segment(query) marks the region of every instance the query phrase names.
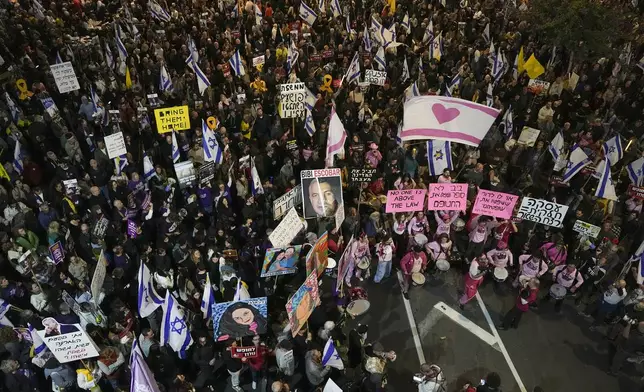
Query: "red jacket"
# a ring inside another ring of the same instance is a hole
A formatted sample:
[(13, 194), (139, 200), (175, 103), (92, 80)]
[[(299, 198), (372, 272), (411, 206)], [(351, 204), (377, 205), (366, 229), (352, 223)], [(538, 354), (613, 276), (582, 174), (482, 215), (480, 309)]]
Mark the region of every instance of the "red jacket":
[[(516, 300), (516, 307), (520, 310), (526, 313), (529, 309), (530, 304), (535, 302), (537, 298), (538, 293), (539, 289), (523, 289), (522, 291), (519, 295)], [(521, 294), (523, 294), (525, 290), (529, 290), (529, 293), (526, 299)], [(528, 303), (523, 303), (523, 301), (521, 300), (523, 300)]]
[[(403, 273), (407, 275), (411, 275), (414, 264), (414, 252), (410, 251), (402, 258), (400, 263)], [(419, 256), (421, 260), (422, 265), (421, 269), (425, 268), (427, 264), (427, 257), (424, 252), (420, 252)]]

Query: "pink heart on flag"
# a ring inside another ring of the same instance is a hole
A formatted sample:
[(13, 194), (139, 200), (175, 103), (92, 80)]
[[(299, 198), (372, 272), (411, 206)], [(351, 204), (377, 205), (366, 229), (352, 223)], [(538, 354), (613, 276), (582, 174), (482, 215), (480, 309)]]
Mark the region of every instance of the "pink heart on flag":
[(460, 115), (460, 111), (455, 108), (447, 108), (442, 105), (437, 103), (432, 106), (432, 111), (438, 122), (441, 124), (451, 121), (458, 117)]

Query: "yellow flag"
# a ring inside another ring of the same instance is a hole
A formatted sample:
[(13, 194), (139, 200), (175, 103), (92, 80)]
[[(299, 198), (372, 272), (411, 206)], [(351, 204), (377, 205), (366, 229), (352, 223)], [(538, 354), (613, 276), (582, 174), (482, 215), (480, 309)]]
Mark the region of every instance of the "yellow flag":
[(523, 46), (521, 46), (520, 51), (518, 55), (517, 68), (518, 73), (520, 76), (523, 72), (525, 68), (525, 63)]
[(129, 65), (127, 68), (126, 66), (125, 84), (127, 89), (133, 88), (132, 87), (132, 82), (130, 74)]
[(396, 11), (396, 0), (387, 0), (388, 3), (390, 7), (390, 14), (393, 15)]
[(4, 167), (1, 163), (0, 165), (0, 178), (5, 178), (9, 181), (11, 181), (9, 176)]
[(540, 64), (533, 54), (524, 64), (524, 68), (528, 75), (531, 79), (535, 79), (539, 76), (543, 74), (545, 71), (544, 67)]

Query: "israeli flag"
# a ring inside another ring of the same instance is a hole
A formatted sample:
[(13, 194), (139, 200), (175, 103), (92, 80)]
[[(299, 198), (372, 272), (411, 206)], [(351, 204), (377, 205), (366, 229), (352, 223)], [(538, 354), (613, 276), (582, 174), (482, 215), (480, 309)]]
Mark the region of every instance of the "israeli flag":
[(98, 105), (100, 101), (100, 100), (93, 86), (90, 89), (90, 95), (93, 107), (94, 113), (95, 114), (99, 112), (99, 108)]
[(366, 52), (371, 52), (372, 48), (372, 42), (371, 40), (369, 31), (365, 25), (365, 29), (363, 35), (363, 40), (364, 48)]
[(434, 38), (429, 48), (429, 60), (435, 59), (439, 61), (441, 61), (440, 60), (442, 56), (443, 46), (442, 31), (439, 35)]
[(300, 18), (304, 20), (309, 26), (313, 26), (317, 18), (317, 14), (305, 3), (302, 1), (300, 5), (299, 14)]
[(317, 97), (305, 86), (305, 94), (306, 92), (305, 99), (305, 106), (308, 110), (312, 112), (317, 101)]
[(644, 181), (644, 157), (642, 157), (628, 164), (626, 167), (629, 177), (632, 183), (636, 186), (640, 186)]
[(13, 166), (17, 173), (21, 176), (24, 171), (23, 162), (20, 143), (17, 139), (16, 144), (14, 149), (14, 153)]
[(411, 30), (410, 29), (410, 24), (409, 17), (408, 13), (406, 13), (402, 20), (401, 25), (407, 32), (409, 34)]
[(154, 287), (150, 271), (145, 263), (141, 262), (138, 274), (138, 299), (137, 304), (139, 315), (143, 318), (147, 317), (154, 312), (157, 308), (163, 304), (164, 300), (163, 298), (159, 296)]
[(325, 12), (325, 0), (319, 0), (318, 3), (318, 7), (320, 11), (321, 12)]
[(114, 161), (116, 169), (116, 176), (121, 175), (121, 174), (129, 164), (126, 155), (121, 155), (114, 158)]
[(508, 64), (505, 56), (500, 49), (496, 57), (495, 55), (495, 60), (493, 66), (492, 72), (496, 84), (503, 77), (508, 68)]
[(10, 327), (14, 327), (13, 323), (6, 317), (6, 313), (10, 310), (10, 306), (11, 306), (9, 302), (2, 299), (0, 299), (0, 325)]
[(174, 163), (178, 163), (180, 159), (180, 155), (178, 143), (176, 138), (176, 134), (173, 130), (172, 133), (172, 158)]
[(314, 136), (313, 135), (316, 131), (316, 129), (311, 112), (307, 107), (306, 111), (305, 124), (305, 128), (310, 136)]
[(623, 158), (624, 152), (620, 135), (618, 134), (612, 138), (607, 141), (603, 144), (603, 151), (605, 155), (608, 159), (612, 165), (618, 161)]
[(20, 110), (15, 103), (11, 97), (8, 92), (5, 92), (5, 98), (7, 105), (10, 110), (14, 122), (17, 122), (20, 116), (21, 111)]
[(488, 107), (492, 107), (494, 102), (493, 93), (493, 83), (489, 83), (487, 88), (486, 97), (486, 104)]
[(255, 20), (257, 25), (261, 24), (261, 22), (263, 19), (263, 14), (259, 7), (256, 5), (254, 6), (255, 16)]
[(187, 45), (191, 56), (191, 60), (195, 63), (199, 63), (199, 54), (195, 43), (193, 39), (189, 38), (187, 42)]
[(107, 65), (109, 69), (113, 69), (115, 65), (115, 62), (114, 57), (108, 44), (107, 43), (104, 45), (105, 51), (105, 56)]
[(251, 157), (251, 181), (252, 179), (251, 186), (252, 194), (255, 196), (259, 194), (264, 194), (262, 183), (255, 165), (254, 157)]
[(344, 365), (342, 360), (334, 344), (333, 339), (329, 338), (326, 343), (323, 352), (322, 360), (321, 362), (322, 366), (328, 366), (333, 367), (340, 370), (344, 370)]
[(116, 22), (114, 25), (116, 41), (116, 45), (118, 50), (119, 63), (119, 67), (118, 72), (125, 75), (126, 69), (126, 60), (128, 56), (128, 53), (123, 43), (121, 38), (122, 34), (121, 27)]
[(567, 183), (582, 169), (590, 163), (590, 160), (584, 151), (579, 147), (575, 147), (570, 154), (568, 161), (566, 165), (563, 177), (563, 182)]
[(202, 119), (202, 131), (203, 135), (202, 140), (202, 145), (204, 152), (204, 158), (206, 162), (214, 162), (217, 164), (221, 164), (223, 161), (223, 151), (218, 144), (216, 137), (213, 131), (208, 127), (206, 123)]
[(155, 171), (153, 163), (151, 159), (147, 154), (148, 153), (144, 153), (143, 161), (144, 177), (145, 180), (148, 181), (153, 177), (156, 176), (156, 171)]
[(206, 281), (204, 287), (204, 291), (202, 297), (201, 305), (200, 307), (203, 314), (203, 319), (209, 319), (212, 315), (212, 308), (215, 303), (214, 291), (210, 281), (209, 275), (210, 274), (206, 273)]
[(171, 295), (170, 290), (166, 290), (166, 299), (162, 305), (163, 309), (163, 316), (161, 328), (161, 334), (160, 341), (161, 345), (169, 345), (178, 354), (179, 358), (183, 359), (187, 358), (187, 351), (194, 342), (190, 334), (189, 327), (184, 311), (178, 304), (174, 297)]
[(409, 70), (406, 56), (405, 56), (403, 64), (402, 72), (401, 77), (401, 82), (404, 83), (410, 78), (410, 74)]
[(56, 54), (55, 64), (59, 64), (63, 63), (63, 61), (60, 55), (60, 53), (58, 50)]
[(171, 93), (175, 90), (174, 89), (172, 81), (170, 75), (167, 70), (164, 64), (161, 67), (160, 77), (160, 81), (159, 90), (164, 92)]
[(614, 184), (611, 177), (611, 169), (610, 171), (611, 163), (607, 158), (604, 162), (604, 166), (595, 195), (597, 197), (606, 199), (611, 200), (617, 200)]
[(460, 74), (458, 74), (454, 76), (450, 82), (446, 87), (445, 95), (449, 97), (452, 97), (452, 92), (455, 87), (460, 88), (460, 83), (461, 85), (462, 78)]
[(290, 72), (295, 64), (296, 65), (299, 58), (299, 52), (297, 47), (294, 41), (291, 41), (291, 43), (287, 49), (287, 70), (290, 74)]
[[(195, 60), (193, 55), (191, 54), (186, 61), (192, 69), (196, 76), (200, 93), (202, 95), (207, 88), (211, 86), (211, 84), (208, 79), (200, 68)], [(243, 66), (240, 65), (243, 71)]]
[(502, 119), (504, 126), (504, 132), (505, 140), (507, 140), (512, 136), (514, 127), (513, 120), (513, 114), (511, 105), (505, 113)]
[(131, 372), (130, 391), (153, 392), (160, 392), (160, 391), (152, 373), (144, 358), (143, 354), (136, 339), (134, 339), (130, 359), (130, 368)]
[(431, 43), (434, 39), (433, 25), (433, 21), (431, 20), (430, 20), (428, 25), (426, 28), (423, 38), (422, 43), (424, 44)]
[(563, 154), (564, 146), (564, 139), (563, 135), (560, 130), (552, 140), (548, 148), (549, 151), (552, 156), (554, 161), (557, 162)]
[(171, 18), (171, 15), (159, 5), (156, 1), (152, 0), (150, 0), (147, 5), (149, 11), (153, 18), (163, 22), (169, 22)]
[(354, 81), (358, 81), (360, 76), (360, 69), (358, 53), (357, 50), (345, 75), (345, 80), (348, 85), (352, 83)]
[(37, 334), (35, 329), (29, 322), (28, 324), (28, 329), (32, 339), (32, 342), (34, 350), (34, 354), (37, 358), (38, 357), (42, 354), (48, 350), (48, 349), (41, 337)]
[(489, 42), (490, 42), (490, 24), (488, 23), (485, 27), (483, 31), (483, 38), (484, 38), (486, 43)]
[(451, 149), (451, 145), (449, 141), (427, 140), (427, 154), (429, 171), (431, 175), (438, 176), (442, 174), (443, 170), (448, 169), (452, 170)]
[(234, 55), (230, 58), (229, 63), (236, 75), (240, 77), (245, 75), (245, 72), (244, 67), (242, 63), (241, 58), (239, 51), (240, 50), (237, 50)]
[(355, 32), (351, 27), (350, 19), (349, 14), (346, 15), (345, 24), (345, 28), (348, 34), (350, 34), (353, 32)]
[(403, 126), (403, 124), (401, 121), (398, 126), (398, 128), (396, 138), (396, 143), (400, 146), (402, 147), (403, 145), (401, 134)]
[[(386, 63), (384, 47), (381, 46), (378, 50), (375, 56), (374, 61), (378, 66), (378, 68), (382, 71), (386, 70)], [(406, 57), (405, 59), (405, 70), (406, 68)], [(408, 69), (407, 72), (408, 74)], [(404, 70), (403, 73), (404, 75)], [(404, 79), (403, 82), (405, 81)]]
[(405, 91), (405, 96), (406, 100), (411, 99), (411, 98), (420, 96), (419, 90), (418, 87), (417, 82), (414, 82), (413, 84), (408, 87)]
[(341, 12), (341, 8), (339, 2), (339, 0), (331, 0), (331, 7), (330, 5), (333, 15), (333, 17), (338, 17), (342, 16)]

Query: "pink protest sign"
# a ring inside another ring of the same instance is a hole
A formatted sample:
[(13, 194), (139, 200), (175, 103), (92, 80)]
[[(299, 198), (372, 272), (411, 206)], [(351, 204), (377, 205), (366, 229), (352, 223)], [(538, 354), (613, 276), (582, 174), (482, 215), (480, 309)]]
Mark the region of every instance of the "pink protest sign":
[(437, 183), (429, 184), (428, 203), (428, 210), (440, 210), (455, 211), (466, 210), (467, 206), (467, 198), (468, 184)]
[(387, 196), (386, 213), (406, 212), (415, 211), (421, 211), (424, 207), (424, 203), (426, 190), (415, 189), (411, 190), (389, 190)]
[(472, 213), (486, 215), (505, 219), (509, 219), (512, 215), (513, 210), (519, 196), (504, 193), (484, 190), (479, 190)]

